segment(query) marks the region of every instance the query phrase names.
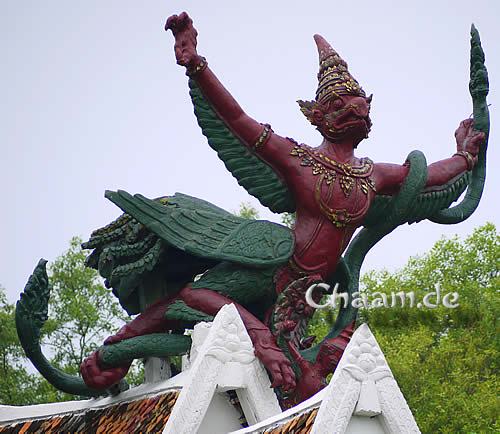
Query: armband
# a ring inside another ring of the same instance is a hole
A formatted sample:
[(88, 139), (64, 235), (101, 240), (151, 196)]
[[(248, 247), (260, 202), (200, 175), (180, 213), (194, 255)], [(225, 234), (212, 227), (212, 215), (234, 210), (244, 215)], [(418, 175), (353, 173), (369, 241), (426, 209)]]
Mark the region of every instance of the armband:
[(264, 124), (264, 129), (257, 139), (255, 143), (252, 147), (256, 152), (260, 148), (266, 143), (270, 136), (273, 131), (270, 125), (268, 124)]
[(477, 156), (473, 156), (470, 152), (466, 151), (459, 151), (453, 155), (455, 156), (459, 156), (463, 157), (466, 161), (467, 165), (467, 169), (468, 171), (472, 170), (475, 165), (477, 161)]
[(192, 78), (207, 68), (208, 64), (208, 63), (204, 57), (200, 56), (199, 55), (195, 63), (193, 64), (188, 66), (186, 70), (186, 75)]

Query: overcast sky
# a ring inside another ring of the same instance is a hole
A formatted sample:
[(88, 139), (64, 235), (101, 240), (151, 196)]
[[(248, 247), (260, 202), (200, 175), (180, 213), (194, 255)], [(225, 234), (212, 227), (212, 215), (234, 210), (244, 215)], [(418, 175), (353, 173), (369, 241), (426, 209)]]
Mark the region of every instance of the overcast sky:
[[(490, 77), (491, 131), (487, 183), (480, 209), (466, 222), (452, 227), (426, 223), (403, 227), (387, 237), (368, 256), (364, 269), (402, 266), (411, 255), (424, 253), (441, 236), (459, 233), (462, 237), (489, 220), (498, 224), (499, 153), (497, 135), (500, 77), (500, 1), (494, 0), (458, 1), (359, 1), (355, 2), (235, 1), (43, 1), (4, 0), (0, 6), (2, 67), (0, 73), (3, 103), (0, 107), (0, 180), (2, 200), (0, 219), (0, 284), (6, 288), (10, 302), (15, 300), (40, 257), (53, 260), (67, 248), (71, 236), (87, 237), (91, 231), (119, 215), (119, 210), (102, 196), (105, 189), (123, 189), (151, 197), (182, 192), (209, 200), (229, 210), (236, 210), (243, 200), (259, 205), (239, 187), (201, 135), (193, 113), (183, 69), (175, 64), (172, 35), (162, 31), (166, 17), (184, 10), (191, 14), (199, 34), (198, 50), (248, 114), (262, 122), (269, 122), (277, 133), (314, 146), (322, 140), (301, 114), (295, 100), (314, 99), (318, 61), (312, 34), (321, 33), (348, 62), (350, 70), (368, 93), (373, 93), (372, 118), (374, 124), (370, 138), (360, 145), (356, 154), (378, 161), (403, 163), (410, 150), (421, 149), (430, 162), (451, 156), (455, 151), (453, 133), (460, 121), (472, 113), (468, 87), (469, 29), (473, 21), (481, 33)], [(277, 219), (271, 213), (261, 209), (261, 217)]]

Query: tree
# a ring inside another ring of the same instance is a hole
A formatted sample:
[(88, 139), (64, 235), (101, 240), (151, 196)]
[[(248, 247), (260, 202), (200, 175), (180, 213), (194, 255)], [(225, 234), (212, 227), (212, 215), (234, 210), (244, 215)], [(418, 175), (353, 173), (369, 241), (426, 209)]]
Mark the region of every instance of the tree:
[(95, 270), (85, 267), (85, 252), (80, 248), (81, 240), (74, 237), (70, 242), (70, 247), (63, 255), (59, 256), (49, 268), (50, 279), (52, 287), (49, 310), (49, 320), (46, 324), (47, 339), (45, 341), (46, 346), (50, 348), (53, 354), (52, 361), (68, 373), (75, 374), (79, 371), (79, 366), (88, 355), (101, 345), (103, 340), (122, 323), (128, 318), (109, 289), (105, 288)]
[(372, 294), (376, 291), (388, 293), (395, 290), (415, 291), (418, 301), (438, 284), (443, 292), (457, 292), (459, 296), (459, 308), (452, 309), (441, 306), (434, 309), (403, 308), (399, 309), (371, 309), (364, 313), (374, 332), (423, 432), (492, 432), (499, 427), (496, 420), (497, 413), (498, 371), (499, 350), (497, 336), (499, 304), (498, 291), (500, 287), (499, 271), (500, 243), (495, 227), (490, 223), (476, 230), (462, 242), (457, 238), (440, 240), (424, 257), (411, 259), (405, 268), (396, 273), (379, 272), (367, 274), (364, 279), (366, 291)]
[[(49, 268), (49, 277), (52, 287), (49, 309), (49, 318), (42, 330), (44, 350), (51, 363), (69, 374), (78, 375), (79, 367), (84, 358), (101, 345), (104, 338), (113, 333), (129, 318), (124, 312), (111, 292), (103, 286), (96, 271), (85, 266), (85, 253), (80, 246), (81, 240), (75, 237), (71, 240), (69, 249), (55, 260)], [(14, 306), (7, 303), (4, 294), (0, 289), (0, 403), (21, 405), (70, 400), (79, 398), (56, 390), (38, 374), (30, 374), (26, 368), (28, 364), (18, 340), (14, 320)], [(143, 371), (140, 362), (135, 362), (127, 378), (130, 384), (137, 384), (142, 381)]]
[(281, 223), (290, 228), (292, 228), (293, 227), (295, 223), (296, 215), (295, 213), (285, 213), (281, 214)]
[[(499, 237), (493, 224), (487, 224), (462, 241), (456, 238), (439, 240), (427, 254), (420, 257), (411, 258), (405, 267), (393, 273), (387, 271), (369, 272), (362, 277), (363, 291), (371, 302), (385, 294), (402, 291), (415, 293), (416, 301), (420, 301), (440, 284), (442, 298), (445, 293), (458, 292), (458, 307), (454, 309), (440, 305), (434, 309), (411, 307), (385, 308), (371, 308), (360, 310), (360, 317), (370, 325), (403, 392), (422, 432), (434, 433), (477, 432), (497, 432), (500, 427), (496, 418), (498, 411), (497, 395), (499, 388), (498, 374), (499, 348), (497, 336), (498, 324), (500, 277), (499, 265), (500, 249)], [(324, 335), (330, 326), (322, 310), (315, 317), (311, 327), (316, 333)], [(431, 300), (434, 304), (437, 298), (433, 296)]]
[(250, 203), (248, 202), (242, 202), (240, 205), (239, 210), (234, 213), (240, 217), (241, 217), (249, 219), (258, 219), (259, 217), (259, 213), (257, 209)]
[(22, 364), (23, 351), (18, 341), (14, 320), (14, 306), (8, 303), (6, 299), (4, 290), (0, 286), (0, 403), (22, 404), (24, 396), (29, 396), (29, 399), (34, 399), (35, 381), (34, 376), (30, 375)]
[(30, 373), (23, 350), (18, 340), (14, 318), (15, 312), (15, 305), (8, 303), (5, 294), (4, 289), (0, 286), (0, 404), (20, 405), (33, 403), (50, 402), (55, 401), (56, 391), (39, 375)]
[[(244, 218), (251, 219), (259, 219), (260, 215), (258, 209), (249, 202), (241, 202), (240, 206), (238, 211), (234, 212), (234, 214)], [(295, 213), (290, 213), (286, 212), (281, 214), (280, 213), (281, 223), (290, 228), (294, 227), (296, 217)]]

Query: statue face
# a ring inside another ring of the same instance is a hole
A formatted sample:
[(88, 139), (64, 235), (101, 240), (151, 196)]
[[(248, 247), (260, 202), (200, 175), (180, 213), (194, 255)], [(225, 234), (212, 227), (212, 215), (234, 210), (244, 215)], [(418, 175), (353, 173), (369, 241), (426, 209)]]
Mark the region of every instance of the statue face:
[(360, 96), (344, 95), (328, 102), (322, 114), (322, 120), (318, 119), (318, 129), (325, 138), (334, 141), (349, 138), (353, 140), (355, 147), (362, 139), (367, 138), (372, 124), (369, 116), (371, 96), (367, 98)]

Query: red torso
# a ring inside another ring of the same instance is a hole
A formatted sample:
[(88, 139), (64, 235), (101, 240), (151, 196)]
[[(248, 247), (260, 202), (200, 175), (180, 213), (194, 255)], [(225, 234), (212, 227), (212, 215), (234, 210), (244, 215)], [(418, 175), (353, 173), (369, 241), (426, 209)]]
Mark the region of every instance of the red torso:
[(348, 244), (354, 232), (361, 224), (375, 195), (375, 186), (372, 179), (373, 163), (367, 159), (355, 159), (349, 164), (338, 163), (320, 148), (313, 149), (303, 145), (293, 144), (288, 158), (290, 159), (285, 177), (286, 181), (294, 196), (296, 203), (296, 221), (294, 231), (296, 244), (293, 260), (298, 267), (308, 272), (321, 274), (324, 278), (335, 270), (340, 256)]
[[(296, 143), (277, 134), (267, 132), (263, 125), (246, 115), (231, 95), (222, 85), (210, 69), (206, 67), (196, 75), (196, 80), (206, 98), (228, 126), (240, 140), (274, 169), (284, 180), (295, 196), (297, 219), (295, 231), (296, 241), (296, 250), (294, 258), (298, 266), (312, 273), (319, 272), (324, 277), (334, 271), (341, 255), (357, 227), (359, 227), (375, 195), (375, 180), (378, 194), (395, 194), (408, 173), (408, 166), (378, 163), (375, 174), (369, 174), (365, 176), (345, 176), (353, 180), (352, 190), (347, 196), (340, 184), (340, 176), (328, 185), (326, 177), (320, 185), (319, 200), (315, 190), (322, 173), (313, 173), (314, 166), (301, 165), (302, 159), (299, 155), (289, 155)], [(336, 138), (330, 145), (336, 147), (335, 151), (320, 148), (314, 149), (326, 156), (332, 156), (343, 146), (344, 150), (350, 141), (351, 150), (366, 136), (369, 119), (370, 100), (359, 96), (352, 96), (347, 102), (345, 94), (343, 104), (352, 108), (339, 116), (334, 127), (340, 130), (351, 124), (341, 137)], [(455, 156), (449, 159), (440, 161), (429, 166), (426, 186), (441, 185), (465, 170), (467, 166), (463, 157)], [(352, 215), (351, 221), (337, 228), (333, 222), (328, 208), (332, 209), (338, 220), (342, 218), (338, 211), (343, 210)], [(367, 160), (353, 158), (350, 163), (352, 168), (367, 166), (373, 171), (373, 164)], [(327, 142), (324, 132), (329, 131), (325, 119), (315, 124)], [(365, 193), (362, 187), (363, 179), (370, 184)], [(193, 46), (192, 56), (196, 53)]]

